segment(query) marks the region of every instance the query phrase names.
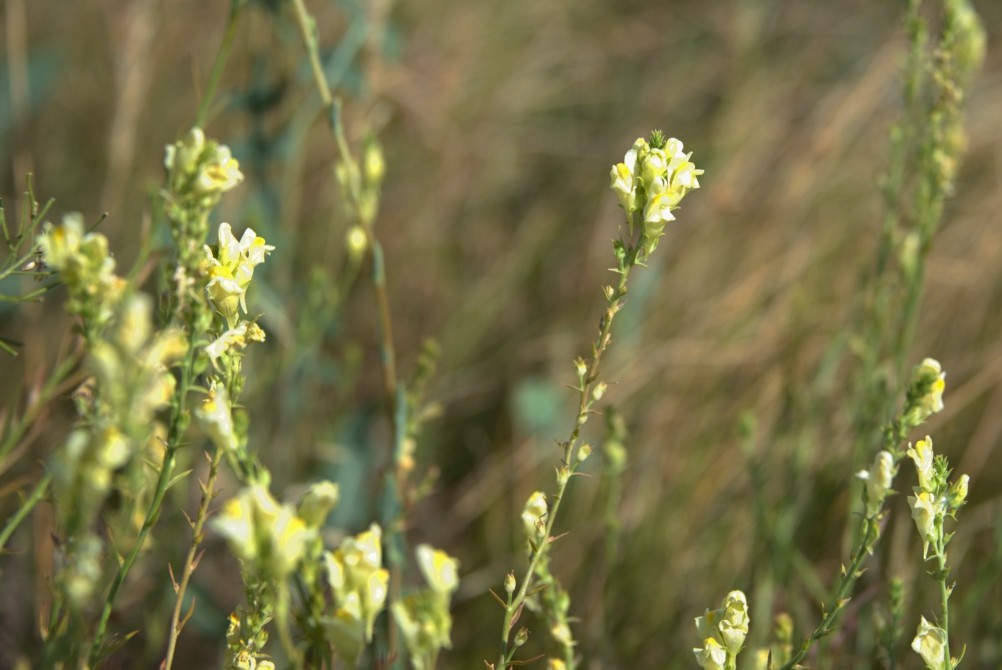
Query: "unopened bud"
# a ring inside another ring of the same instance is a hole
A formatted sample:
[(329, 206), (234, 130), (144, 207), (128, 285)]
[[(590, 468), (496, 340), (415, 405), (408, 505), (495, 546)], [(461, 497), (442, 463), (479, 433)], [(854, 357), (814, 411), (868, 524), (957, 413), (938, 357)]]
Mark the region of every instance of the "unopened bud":
[(519, 647), (525, 644), (528, 639), (529, 635), (529, 631), (525, 627), (520, 628), (515, 637), (514, 642), (515, 647)]
[(948, 495), (948, 505), (955, 509), (961, 507), (964, 503), (968, 494), (969, 484), (969, 476), (965, 474), (951, 486)]
[(516, 580), (514, 573), (510, 572), (506, 576), (504, 582), (505, 589), (509, 596), (513, 594), (515, 590), (517, 585)]
[(599, 382), (592, 391), (592, 396), (595, 401), (599, 401), (604, 395), (607, 389), (607, 384), (604, 382)]
[(582, 445), (577, 454), (577, 460), (580, 462), (584, 462), (591, 454), (593, 450), (590, 444)]

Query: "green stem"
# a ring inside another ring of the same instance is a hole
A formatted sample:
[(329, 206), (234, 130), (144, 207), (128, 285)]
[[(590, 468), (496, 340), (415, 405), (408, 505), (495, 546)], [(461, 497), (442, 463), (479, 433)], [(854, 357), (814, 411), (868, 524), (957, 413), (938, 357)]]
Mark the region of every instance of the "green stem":
[(211, 459), (208, 477), (202, 489), (202, 498), (196, 519), (193, 526), (193, 535), (192, 544), (186, 557), (184, 570), (181, 578), (176, 587), (176, 602), (172, 614), (168, 637), (168, 643), (164, 661), (162, 666), (163, 670), (170, 670), (173, 662), (177, 641), (183, 625), (181, 619), (184, 597), (188, 584), (197, 564), (197, 552), (204, 538), (203, 528), (209, 516), (209, 507), (215, 496), (214, 486), (223, 454), (223, 450), (217, 448)]
[(941, 619), (942, 627), (944, 631), (944, 658), (946, 668), (953, 668), (949, 640), (950, 629), (949, 624), (949, 606), (948, 601), (950, 594), (950, 589), (947, 583), (948, 577), (947, 558), (945, 548), (945, 541), (938, 548), (937, 556), (939, 571), (937, 575), (940, 589), (941, 605), (942, 612)]
[[(372, 281), (376, 298), (379, 324), (381, 357), (386, 405), (395, 434), (394, 443), (403, 439), (406, 425), (397, 421), (398, 383), (392, 321), (382, 247), (374, 232), (371, 218), (362, 215), (360, 185), (358, 179), (348, 178), (345, 183), (348, 199), (364, 233), (373, 261)], [(315, 22), (308, 12), (303, 0), (291, 0), (297, 24), (321, 101), (342, 162), (357, 172), (357, 166), (344, 133), (343, 125), (339, 121), (339, 101), (334, 98), (321, 62)], [(398, 600), (402, 579), (402, 558), (406, 553), (406, 546), (394, 523), (389, 523), (384, 519), (387, 544), (395, 549), (390, 552), (390, 581), (388, 610)], [(388, 484), (398, 502), (403, 499), (404, 481), (392, 451), (387, 467), (391, 469)], [(388, 657), (396, 657), (396, 626), (393, 616), (387, 616)]]
[[(563, 463), (569, 470), (572, 477), (578, 467), (574, 459), (574, 454), (581, 430), (588, 419), (591, 391), (598, 378), (599, 368), (603, 354), (611, 342), (612, 326), (616, 315), (624, 303), (630, 271), (636, 262), (639, 245), (631, 248), (627, 256), (620, 263), (620, 279), (616, 290), (609, 298), (609, 306), (601, 322), (599, 335), (593, 344), (592, 357), (579, 388), (579, 402), (577, 416), (569, 438), (564, 444)], [(517, 648), (510, 644), (511, 631), (523, 608), (534, 581), (536, 567), (549, 549), (552, 533), (559, 510), (571, 477), (559, 477), (557, 488), (548, 511), (541, 544), (533, 553), (514, 596), (509, 598), (506, 605), (496, 670), (504, 670), (510, 666)]]
[(195, 122), (195, 127), (204, 127), (208, 113), (223, 73), (236, 33), (237, 19), (244, 0), (231, 0), (231, 4), (223, 39), (214, 61), (212, 72), (203, 97), (196, 113)]
[(0, 534), (0, 552), (1, 554), (7, 542), (17, 527), (28, 515), (37, 504), (44, 496), (52, 479), (51, 473), (47, 472), (38, 483), (35, 488), (29, 496), (19, 507), (16, 513), (8, 520)]
[(802, 643), (800, 648), (784, 666), (780, 670), (794, 670), (807, 655), (814, 643), (832, 632), (838, 616), (849, 602), (852, 588), (861, 574), (861, 566), (875, 544), (879, 536), (879, 521), (881, 509), (864, 517), (860, 543), (854, 551), (849, 568), (843, 570), (842, 577), (834, 595), (834, 602), (817, 627)]
[(192, 337), (175, 395), (164, 456), (153, 497), (136, 540), (127, 556), (121, 561), (110, 588), (100, 615), (90, 649), (89, 658), (92, 667), (99, 661), (101, 647), (116, 597), (141, 550), (150, 531), (157, 522), (176, 462), (176, 454), (186, 426), (187, 411), (186, 401), (192, 378), (196, 352), (197, 333), (192, 333)]

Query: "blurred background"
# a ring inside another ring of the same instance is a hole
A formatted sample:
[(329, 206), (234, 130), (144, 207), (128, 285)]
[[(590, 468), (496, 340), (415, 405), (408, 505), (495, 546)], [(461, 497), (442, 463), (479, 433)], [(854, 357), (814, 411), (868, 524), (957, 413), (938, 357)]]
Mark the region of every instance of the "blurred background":
[[(738, 587), (751, 598), (755, 642), (765, 641), (773, 614), (789, 611), (800, 635), (814, 626), (852, 538), (853, 473), (869, 465), (876, 450), (857, 452), (845, 395), (855, 362), (849, 325), (858, 311), (860, 278), (873, 261), (882, 213), (879, 181), (888, 157), (888, 129), (901, 111), (901, 73), (907, 51), (902, 2), (508, 0), (499, 2), (312, 0), (329, 77), (345, 101), (344, 123), (354, 141), (368, 130), (379, 136), (388, 162), (377, 232), (384, 246), (399, 365), (409, 375), (428, 337), (443, 350), (428, 392), (441, 411), (418, 441), (418, 472), (437, 474), (430, 494), (412, 509), (407, 536), (459, 556), (464, 579), (455, 603), (454, 646), (441, 667), (479, 667), (495, 654), (503, 614), (486, 591), (525, 562), (518, 514), (533, 489), (551, 489), (558, 448), (573, 424), (573, 357), (587, 354), (597, 329), (621, 216), (607, 174), (636, 138), (658, 128), (682, 140), (706, 175), (685, 202), (648, 268), (638, 271), (602, 377), (628, 429), (626, 466), (618, 480), (599, 456), (573, 485), (552, 566), (570, 593), (584, 668), (694, 668), (692, 618)], [(330, 169), (336, 157), (291, 15), (278, 0), (246, 5), (206, 133), (233, 147), (247, 181), (224, 199), (217, 219), (252, 228), (276, 246), (249, 296), (269, 339), (246, 362), (252, 443), (288, 498), (320, 476), (340, 481), (343, 498), (331, 532), (359, 532), (372, 520), (389, 429), (384, 416), (374, 297), (366, 266), (353, 274), (343, 241), (350, 222)], [(230, 3), (189, 0), (4, 1), (0, 70), (0, 194), (9, 213), (19, 210), (28, 171), (40, 200), (56, 198), (52, 215), (79, 210), (109, 236), (121, 272), (134, 265), (162, 176), (163, 147), (190, 127), (222, 36)], [(948, 370), (946, 409), (927, 428), (958, 472), (972, 474), (971, 494), (950, 549), (958, 583), (950, 626), (968, 647), (964, 668), (1002, 668), (1002, 220), (1002, 2), (974, 1), (988, 29), (988, 58), (968, 98), (969, 151), (929, 258), (920, 321), (909, 364), (932, 355)], [(820, 668), (873, 668), (873, 614), (886, 607), (888, 578), (904, 577), (908, 607), (899, 668), (920, 667), (908, 646), (919, 615), (936, 611), (935, 583), (920, 569), (921, 550), (904, 495), (898, 495), (882, 543), (837, 633), (810, 662)], [(42, 304), (0, 305), (0, 335), (24, 344), (16, 358), (0, 353), (0, 406), (16, 412), (37, 380), (64, 354), (73, 333), (57, 289)], [(167, 531), (138, 572), (116, 627), (141, 629), (122, 667), (157, 667), (172, 599), (163, 558), (178, 562), (191, 539), (179, 512), (161, 520)], [(199, 608), (180, 641), (185, 667), (218, 667), (227, 614), (242, 595), (236, 565), (219, 539), (209, 540), (209, 555), (193, 578)], [(27, 651), (36, 643), (35, 608), (44, 580), (45, 509), (16, 536), (0, 582), (1, 646)], [(3, 519), (67, 433), (75, 415), (68, 397), (52, 404), (25, 457), (0, 479)], [(531, 622), (525, 658), (552, 649), (542, 622)], [(177, 493), (177, 507), (198, 504), (194, 487)], [(896, 489), (909, 492), (915, 474), (904, 466)], [(597, 416), (587, 438), (599, 446), (604, 422)]]

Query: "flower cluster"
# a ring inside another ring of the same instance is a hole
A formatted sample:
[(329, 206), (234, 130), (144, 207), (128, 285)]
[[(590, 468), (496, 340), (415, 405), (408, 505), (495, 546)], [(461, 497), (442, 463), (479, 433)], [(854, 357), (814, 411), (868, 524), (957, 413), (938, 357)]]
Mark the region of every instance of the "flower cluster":
[(945, 550), (949, 537), (944, 531), (944, 522), (947, 517), (952, 517), (966, 500), (969, 484), (969, 476), (965, 474), (952, 484), (947, 481), (950, 473), (948, 462), (943, 456), (934, 454), (932, 439), (928, 435), (924, 440), (919, 440), (906, 454), (914, 461), (920, 485), (914, 488), (915, 495), (908, 498), (916, 525), (923, 542), (925, 556), (927, 556), (931, 545), (937, 554)]
[[(168, 172), (168, 185), (172, 193), (203, 198), (217, 198), (223, 193), (237, 186), (243, 179), (238, 162), (232, 157), (229, 147), (207, 140), (203, 131), (197, 127), (191, 129), (182, 139), (166, 147), (164, 164)], [(214, 206), (214, 201), (207, 208)]]
[(204, 246), (206, 267), (209, 280), (206, 288), (209, 299), (213, 306), (225, 319), (230, 329), (236, 329), (239, 317), (238, 307), (245, 313), (247, 312), (246, 299), (247, 288), (253, 278), (254, 268), (265, 260), (266, 255), (274, 250), (274, 246), (268, 244), (251, 229), (246, 229), (239, 241), (233, 234), (229, 223), (220, 223), (218, 231), (218, 247), (215, 255), (209, 246)]
[(388, 595), (389, 573), (382, 565), (381, 527), (373, 523), (368, 530), (344, 540), (339, 548), (324, 555), (327, 571), (328, 582), (334, 593), (336, 609), (333, 616), (323, 619), (328, 638), (337, 652), (350, 666), (363, 648), (372, 638), (375, 619), (384, 607)]
[[(151, 473), (142, 462), (156, 450), (157, 413), (170, 402), (176, 381), (168, 368), (182, 357), (188, 346), (186, 339), (176, 328), (153, 333), (152, 302), (146, 295), (128, 293), (126, 281), (115, 274), (115, 264), (103, 235), (84, 232), (83, 218), (77, 213), (65, 216), (61, 227), (46, 226), (39, 242), (46, 264), (58, 271), (69, 295), (67, 310), (78, 318), (89, 349), (85, 366), (89, 376), (76, 395), (78, 409), (85, 423), (71, 434), (52, 462), (53, 496), (59, 513), (60, 531), (66, 537), (64, 562), (57, 580), (72, 607), (83, 608), (94, 594), (101, 572), (101, 542), (91, 528), (106, 498), (114, 488), (123, 500), (122, 510), (140, 509), (139, 498), (148, 494), (147, 480)], [(122, 526), (114, 528), (120, 541), (137, 531), (140, 523), (130, 511), (121, 515)]]
[(183, 297), (197, 279), (200, 270), (201, 252), (209, 231), (209, 215), (224, 193), (236, 187), (244, 179), (238, 164), (228, 147), (206, 138), (203, 131), (197, 127), (191, 129), (183, 138), (166, 147), (164, 163), (167, 170), (167, 178), (164, 190), (165, 212), (170, 223), (171, 234), (178, 247), (180, 261), (176, 270), (175, 280), (179, 294)]
[(613, 166), (611, 170), (611, 187), (617, 194), (620, 204), (626, 212), (632, 229), (638, 223), (642, 231), (641, 246), (645, 256), (653, 252), (662, 236), (666, 223), (675, 219), (672, 213), (690, 190), (699, 188), (698, 176), (704, 173), (690, 161), (691, 153), (684, 153), (682, 142), (674, 138), (667, 139), (659, 132), (654, 132), (649, 142), (639, 137), (631, 149), (625, 154), (624, 161)]
[(703, 670), (730, 670), (736, 667), (736, 659), (743, 646), (748, 633), (750, 621), (746, 596), (742, 591), (734, 590), (727, 595), (719, 609), (707, 610), (704, 615), (695, 619), (697, 634), (703, 643), (703, 647), (693, 649), (697, 661)]
[(909, 427), (915, 427), (921, 424), (933, 414), (943, 410), (943, 393), (945, 389), (945, 373), (937, 360), (930, 358), (925, 358), (915, 369), (906, 392), (906, 402), (903, 414), (905, 424)]
[(452, 623), (449, 607), (451, 597), (459, 584), (458, 561), (444, 552), (423, 543), (416, 548), (417, 562), (428, 587), (394, 603), (392, 609), (415, 670), (430, 670), (435, 667), (439, 650), (451, 647), (450, 635)]
[(110, 320), (115, 306), (120, 300), (125, 289), (125, 281), (114, 273), (115, 263), (109, 252), (108, 241), (105, 236), (97, 233), (85, 233), (83, 216), (77, 212), (64, 215), (61, 226), (55, 227), (47, 222), (38, 240), (46, 265), (59, 272), (60, 278), (69, 295), (66, 310), (84, 321), (85, 328), (102, 326)]
[[(953, 483), (949, 482), (950, 468), (946, 457), (934, 453), (932, 439), (927, 436), (906, 451), (916, 467), (918, 486), (913, 488), (914, 495), (908, 498), (914, 520), (923, 544), (923, 558), (935, 559), (938, 568), (932, 573), (940, 582), (943, 595), (944, 621), (947, 620), (946, 610), (951, 587), (947, 586), (948, 575), (946, 549), (952, 535), (946, 532), (944, 526), (947, 517), (954, 517), (957, 510), (964, 505), (968, 494), (969, 478), (966, 474)], [(928, 670), (953, 670), (959, 662), (950, 657), (948, 629), (930, 624), (923, 616), (912, 644), (912, 649), (921, 656)]]
[(216, 529), (229, 540), (232, 551), (241, 561), (245, 570), (255, 574), (266, 575), (279, 582), (288, 577), (296, 568), (305, 553), (308, 543), (316, 536), (316, 529), (309, 527), (292, 506), (279, 504), (263, 484), (255, 483), (246, 488), (236, 497), (227, 502), (220, 513), (213, 521)]

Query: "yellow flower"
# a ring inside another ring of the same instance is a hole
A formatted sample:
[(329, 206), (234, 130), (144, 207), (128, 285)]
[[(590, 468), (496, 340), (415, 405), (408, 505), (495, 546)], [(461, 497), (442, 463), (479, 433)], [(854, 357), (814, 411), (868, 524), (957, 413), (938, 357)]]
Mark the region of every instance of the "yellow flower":
[(728, 657), (728, 653), (724, 646), (713, 637), (709, 637), (704, 640), (704, 647), (693, 649), (698, 664), (705, 670), (724, 670)]
[(215, 528), (229, 540), (232, 551), (246, 566), (263, 571), (277, 579), (284, 579), (295, 569), (305, 553), (307, 544), (315, 537), (315, 531), (307, 527), (290, 506), (279, 504), (264, 485), (253, 484), (225, 504), (222, 511), (214, 520)]
[(926, 491), (922, 491), (916, 496), (909, 497), (908, 501), (912, 509), (912, 515), (924, 544), (924, 555), (927, 555), (929, 544), (936, 542), (938, 533), (938, 525), (937, 519), (943, 512), (941, 501), (932, 494)]
[(949, 670), (950, 664), (946, 657), (946, 632), (941, 628), (933, 626), (922, 616), (917, 633), (911, 644), (912, 649), (921, 656), (928, 670)]
[(235, 328), (238, 317), (238, 305), (246, 314), (246, 290), (252, 279), (255, 267), (264, 261), (267, 254), (276, 248), (268, 244), (249, 227), (239, 241), (234, 237), (230, 224), (221, 222), (218, 231), (218, 256), (214, 255), (209, 246), (205, 247), (207, 270), (209, 281), (206, 288), (210, 301), (226, 320), (229, 327)]
[(221, 385), (213, 384), (201, 405), (195, 409), (196, 418), (205, 433), (217, 448), (226, 451), (235, 451), (239, 446), (239, 442), (235, 433), (230, 402), (226, 388)]
[(919, 485), (923, 491), (934, 492), (934, 461), (933, 442), (930, 436), (926, 436), (924, 440), (919, 440), (913, 447), (907, 450), (907, 455), (912, 458), (918, 475)]
[(892, 455), (886, 451), (881, 451), (877, 455), (870, 470), (858, 472), (857, 476), (865, 481), (867, 501), (867, 509), (869, 513), (876, 513), (879, 509), (891, 488), (896, 471)]
[(416, 549), (417, 560), (420, 569), (430, 587), (438, 593), (449, 595), (457, 588), (459, 582), (458, 571), (458, 561), (447, 554), (443, 551), (435, 549), (426, 544), (421, 544)]

